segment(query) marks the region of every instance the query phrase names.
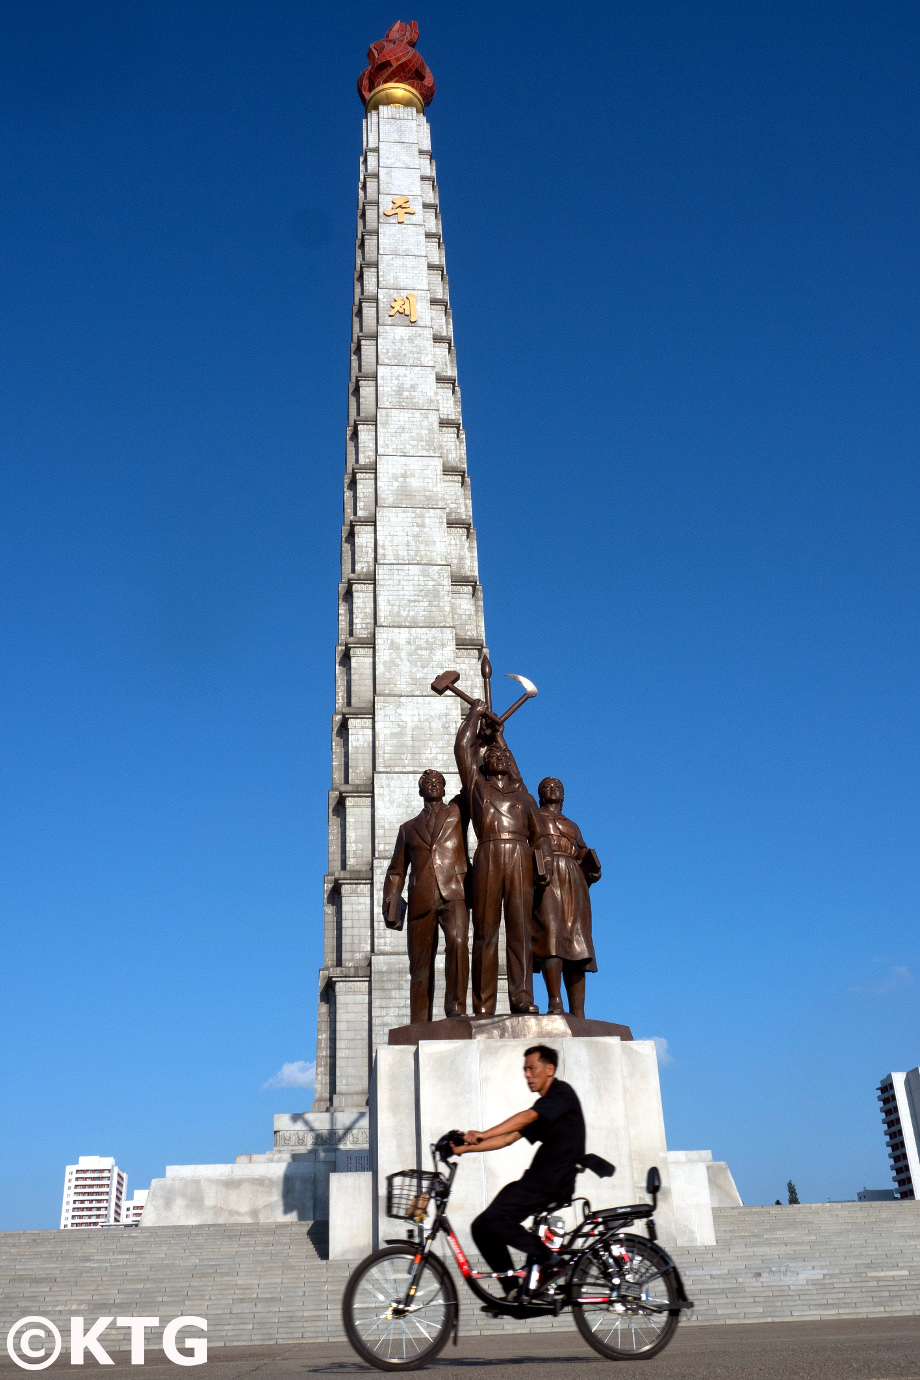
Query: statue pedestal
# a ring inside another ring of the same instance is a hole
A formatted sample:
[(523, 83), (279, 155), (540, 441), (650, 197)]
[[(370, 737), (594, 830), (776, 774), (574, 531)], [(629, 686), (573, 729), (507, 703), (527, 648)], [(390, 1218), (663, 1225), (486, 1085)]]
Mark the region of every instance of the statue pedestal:
[(531, 1043), (549, 1043), (573, 1037), (616, 1037), (622, 1040), (633, 1040), (629, 1027), (609, 1022), (580, 1018), (568, 1015), (505, 1014), (501, 1015), (453, 1017), (427, 1023), (418, 1023), (390, 1029), (388, 1045), (417, 1045), (423, 1041), (502, 1039), (527, 1040)]
[[(607, 1035), (562, 1035), (556, 1024), (568, 1017), (498, 1017), (491, 1028), (473, 1019), (470, 1032), (457, 1039), (421, 1039), (414, 1045), (403, 1042), (403, 1031), (393, 1031), (399, 1041), (377, 1049), (370, 1100), (375, 1243), (404, 1235), (405, 1225), (386, 1217), (386, 1176), (394, 1171), (431, 1164), (430, 1145), (449, 1129), (485, 1129), (533, 1102), (522, 1073), (524, 1049), (534, 1042), (555, 1043), (561, 1057), (557, 1075), (572, 1085), (581, 1099), (587, 1130), (587, 1149), (615, 1163), (616, 1175), (603, 1181), (589, 1172), (579, 1176), (576, 1192), (588, 1197), (595, 1208), (646, 1200), (644, 1185), (648, 1168), (656, 1164), (663, 1180), (656, 1219), (662, 1241), (669, 1245), (696, 1245), (715, 1241), (705, 1161), (672, 1177), (668, 1156), (654, 1042)], [(471, 1249), (470, 1223), (504, 1185), (522, 1175), (535, 1149), (525, 1139), (501, 1151), (460, 1158), (449, 1214), (465, 1249)], [(524, 1021), (526, 1033), (510, 1034), (509, 1021)], [(432, 1024), (460, 1025), (459, 1019)]]

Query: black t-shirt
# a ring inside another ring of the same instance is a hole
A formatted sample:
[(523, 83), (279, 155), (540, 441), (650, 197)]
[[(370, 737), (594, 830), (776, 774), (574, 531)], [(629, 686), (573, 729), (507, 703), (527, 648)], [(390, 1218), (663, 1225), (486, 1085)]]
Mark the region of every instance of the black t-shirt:
[(522, 1178), (527, 1184), (545, 1187), (552, 1196), (569, 1196), (574, 1184), (575, 1169), (585, 1152), (585, 1124), (579, 1099), (572, 1086), (555, 1077), (547, 1092), (532, 1105), (539, 1118), (523, 1129), (520, 1135), (531, 1142), (543, 1142)]

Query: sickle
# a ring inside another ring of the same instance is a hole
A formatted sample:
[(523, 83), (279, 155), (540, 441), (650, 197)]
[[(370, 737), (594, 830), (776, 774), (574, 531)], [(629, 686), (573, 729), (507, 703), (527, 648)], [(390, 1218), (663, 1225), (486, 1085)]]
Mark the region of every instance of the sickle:
[(502, 723), (506, 722), (525, 702), (538, 694), (537, 688), (528, 678), (512, 673), (505, 673), (508, 677), (517, 680), (525, 690), (525, 694), (518, 699), (500, 718)]

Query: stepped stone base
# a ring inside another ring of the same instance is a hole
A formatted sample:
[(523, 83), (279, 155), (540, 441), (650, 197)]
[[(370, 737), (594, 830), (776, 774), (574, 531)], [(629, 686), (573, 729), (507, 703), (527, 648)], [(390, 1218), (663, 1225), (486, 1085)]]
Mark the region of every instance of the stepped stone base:
[(390, 1029), (388, 1040), (389, 1045), (416, 1045), (423, 1040), (520, 1039), (546, 1043), (550, 1041), (575, 1037), (617, 1037), (623, 1040), (632, 1040), (631, 1029), (625, 1025), (564, 1015), (536, 1015), (507, 1014), (487, 1016), (458, 1016), (428, 1023), (418, 1023)]
[(152, 1182), (140, 1228), (144, 1232), (160, 1227), (240, 1223), (305, 1222), (328, 1218), (330, 1166), (305, 1157), (285, 1156), (274, 1162), (226, 1164), (167, 1166), (165, 1177)]
[(142, 1219), (142, 1231), (155, 1227), (194, 1226), (239, 1223), (308, 1222), (329, 1218), (330, 1177), (366, 1172), (369, 1166), (369, 1130), (367, 1109), (348, 1111), (277, 1114), (274, 1119), (274, 1146), (269, 1152), (239, 1155), (233, 1164), (169, 1165), (163, 1178), (153, 1179)]
[[(352, 1263), (320, 1260), (325, 1244), (311, 1223), (292, 1224), (84, 1230), (0, 1233), (0, 1336), (19, 1318), (37, 1313), (57, 1323), (67, 1346), (70, 1315), (199, 1316), (207, 1317), (209, 1346), (343, 1339), (339, 1306)], [(695, 1309), (680, 1325), (920, 1314), (920, 1203), (898, 1202), (715, 1209), (715, 1245), (674, 1251)], [(525, 1323), (485, 1318), (462, 1283), (459, 1287), (461, 1334), (573, 1329), (571, 1316)], [(111, 1351), (128, 1348), (128, 1334), (112, 1326), (102, 1338)]]

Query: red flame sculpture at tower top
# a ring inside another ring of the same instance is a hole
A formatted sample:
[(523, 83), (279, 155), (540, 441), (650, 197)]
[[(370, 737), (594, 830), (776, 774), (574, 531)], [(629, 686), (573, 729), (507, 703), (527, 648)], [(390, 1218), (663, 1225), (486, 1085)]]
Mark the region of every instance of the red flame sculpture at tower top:
[(425, 106), (429, 105), (435, 93), (434, 79), (423, 58), (414, 50), (419, 34), (418, 23), (397, 21), (386, 33), (385, 38), (372, 44), (367, 55), (369, 66), (358, 79), (357, 90), (365, 106), (373, 92), (381, 86), (398, 83), (409, 87), (417, 93)]

